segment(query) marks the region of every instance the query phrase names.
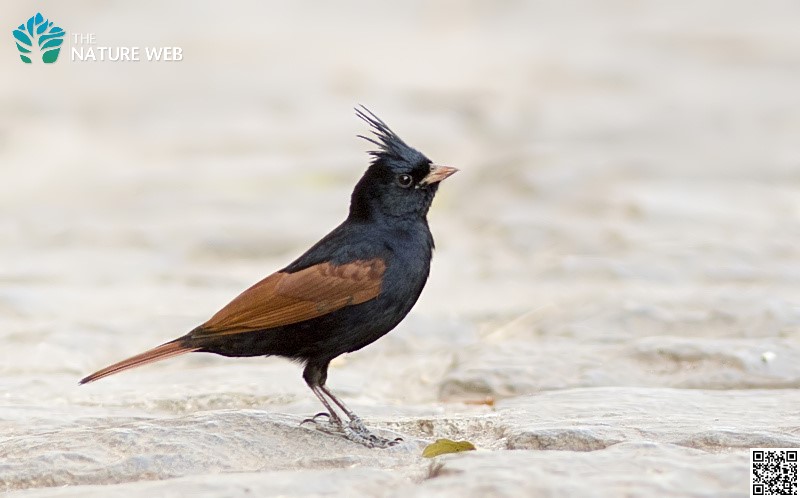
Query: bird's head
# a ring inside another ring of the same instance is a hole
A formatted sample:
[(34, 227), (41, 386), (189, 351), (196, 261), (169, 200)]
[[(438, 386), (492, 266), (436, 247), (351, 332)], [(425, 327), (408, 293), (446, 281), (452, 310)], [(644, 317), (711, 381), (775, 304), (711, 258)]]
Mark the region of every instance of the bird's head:
[(356, 115), (371, 126), (374, 137), (358, 136), (379, 147), (369, 153), (373, 158), (372, 162), (353, 191), (350, 210), (350, 218), (371, 219), (377, 216), (404, 217), (425, 217), (429, 209), (440, 182), (457, 171), (456, 168), (436, 165), (422, 153), (409, 146), (387, 126), (384, 122), (365, 107), (356, 108)]

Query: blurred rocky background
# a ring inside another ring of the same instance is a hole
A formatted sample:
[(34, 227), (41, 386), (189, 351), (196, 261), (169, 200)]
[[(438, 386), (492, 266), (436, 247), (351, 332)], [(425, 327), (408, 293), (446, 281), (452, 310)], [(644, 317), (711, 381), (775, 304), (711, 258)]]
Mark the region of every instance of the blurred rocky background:
[[(504, 1), (312, 2), (11, 2), (0, 13), (7, 34), (0, 55), (0, 488), (17, 497), (318, 495), (747, 496), (749, 447), (800, 447), (800, 30), (800, 4), (792, 1), (705, 1), (686, 4), (628, 0), (545, 2)], [(351, 109), (364, 103), (433, 160), (462, 169), (441, 188), (429, 219), (438, 245), (429, 284), (410, 317), (385, 339), (333, 363), (328, 384), (373, 426), (402, 434), (407, 443), (391, 450), (368, 450), (297, 425), (320, 409), (295, 365), (279, 358), (236, 360), (200, 355), (178, 358), (79, 388), (76, 381), (88, 372), (189, 331), (252, 282), (285, 265), (345, 217), (351, 188), (366, 166), (369, 144), (354, 136), (367, 130)], [(181, 46), (184, 60), (171, 62), (71, 62), (68, 41), (55, 65), (21, 63), (11, 31), (38, 11), (69, 33), (95, 33), (98, 46)], [(423, 460), (420, 448), (437, 437), (471, 440), (480, 451)]]

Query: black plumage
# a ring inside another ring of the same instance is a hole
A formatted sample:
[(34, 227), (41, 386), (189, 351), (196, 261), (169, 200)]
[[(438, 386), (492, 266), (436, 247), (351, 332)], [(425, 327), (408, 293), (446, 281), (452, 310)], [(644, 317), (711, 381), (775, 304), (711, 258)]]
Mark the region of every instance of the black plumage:
[[(385, 446), (393, 443), (369, 432), (358, 417), (326, 388), (328, 364), (337, 356), (363, 348), (395, 328), (417, 302), (428, 277), (434, 244), (426, 217), (441, 180), (456, 172), (455, 168), (434, 165), (426, 156), (409, 146), (380, 119), (362, 106), (355, 113), (372, 127), (375, 138), (360, 136), (379, 148), (370, 152), (373, 160), (352, 193), (349, 213), (346, 220), (289, 265), (249, 288), (206, 322), (180, 338), (101, 370), (83, 379), (81, 383), (90, 382), (123, 370), (191, 351), (208, 352), (231, 357), (258, 356), (282, 356), (304, 363), (304, 379), (329, 412), (328, 430), (342, 433), (350, 439), (371, 446)], [(336, 406), (349, 418), (346, 425), (336, 412)]]

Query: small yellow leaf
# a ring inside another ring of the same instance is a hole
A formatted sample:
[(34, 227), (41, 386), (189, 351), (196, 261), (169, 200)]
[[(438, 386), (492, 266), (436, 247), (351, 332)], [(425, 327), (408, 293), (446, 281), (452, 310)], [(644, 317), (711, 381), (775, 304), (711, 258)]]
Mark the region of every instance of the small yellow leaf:
[(447, 439), (439, 439), (427, 446), (423, 451), (422, 456), (426, 458), (432, 458), (444, 454), (475, 450), (475, 446), (470, 441), (454, 441)]

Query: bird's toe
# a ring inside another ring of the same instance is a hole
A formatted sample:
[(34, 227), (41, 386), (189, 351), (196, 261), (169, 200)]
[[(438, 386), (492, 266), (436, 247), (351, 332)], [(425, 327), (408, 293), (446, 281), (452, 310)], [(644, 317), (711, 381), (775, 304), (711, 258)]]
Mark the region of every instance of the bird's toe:
[(318, 419), (322, 417), (327, 418), (329, 421), (331, 418), (330, 414), (326, 412), (322, 412), (318, 413), (312, 417), (304, 419), (299, 425), (303, 425), (307, 423), (318, 423)]
[(378, 435), (368, 430), (361, 420), (357, 419), (350, 422), (345, 428), (344, 434), (347, 439), (370, 448), (387, 448), (398, 444), (404, 440), (399, 437), (391, 440)]
[(339, 418), (326, 412), (320, 412), (312, 417), (304, 419), (300, 424), (301, 426), (309, 423), (313, 425), (316, 430), (330, 434), (340, 435), (344, 433), (344, 427)]
[(350, 420), (348, 424), (350, 428), (354, 430), (363, 434), (369, 434), (370, 432), (366, 426), (361, 419), (357, 415)]

